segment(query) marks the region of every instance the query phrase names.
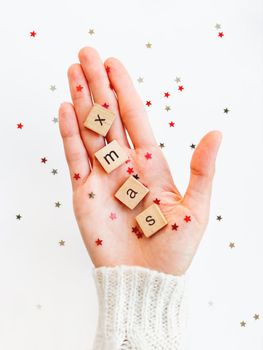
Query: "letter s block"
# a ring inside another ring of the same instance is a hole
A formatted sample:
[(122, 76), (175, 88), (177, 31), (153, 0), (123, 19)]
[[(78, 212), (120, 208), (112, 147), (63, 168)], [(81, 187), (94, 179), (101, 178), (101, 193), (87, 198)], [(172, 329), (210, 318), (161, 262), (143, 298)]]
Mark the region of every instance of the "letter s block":
[(125, 204), (128, 208), (133, 209), (134, 209), (145, 196), (149, 191), (148, 188), (147, 188), (132, 176), (130, 176), (123, 184), (118, 190), (115, 194), (115, 197)]
[(95, 156), (100, 163), (101, 165), (107, 173), (109, 173), (124, 163), (128, 158), (128, 156), (118, 143), (116, 140), (114, 140), (108, 144), (104, 147), (95, 153)]
[(159, 207), (159, 206), (154, 203), (155, 204), (153, 204), (138, 215), (136, 216), (136, 220), (143, 232), (146, 237), (149, 237), (158, 231), (162, 228), (167, 225), (167, 222)]

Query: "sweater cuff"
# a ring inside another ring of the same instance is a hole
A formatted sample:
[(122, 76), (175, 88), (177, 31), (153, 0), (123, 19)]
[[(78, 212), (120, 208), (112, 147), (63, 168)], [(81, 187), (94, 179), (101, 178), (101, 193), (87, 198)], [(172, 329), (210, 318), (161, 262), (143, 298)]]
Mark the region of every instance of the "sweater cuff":
[(139, 266), (118, 265), (113, 267), (102, 266), (104, 267), (93, 268), (93, 275), (97, 291), (99, 306), (99, 314), (97, 327), (97, 331), (94, 343), (94, 350), (113, 350), (126, 349), (125, 344), (127, 344), (127, 349), (145, 350), (152, 349), (157, 349), (174, 350), (181, 349), (181, 338), (184, 320), (183, 299), (185, 287), (185, 275), (179, 276), (172, 275)]

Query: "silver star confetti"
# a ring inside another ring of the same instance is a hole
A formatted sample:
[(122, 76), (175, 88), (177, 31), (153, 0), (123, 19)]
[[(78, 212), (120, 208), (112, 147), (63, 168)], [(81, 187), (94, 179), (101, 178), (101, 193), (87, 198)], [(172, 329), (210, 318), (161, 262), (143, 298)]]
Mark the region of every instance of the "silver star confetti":
[(142, 77), (140, 77), (136, 80), (140, 83), (143, 83), (144, 82), (144, 78)]
[(50, 88), (50, 89), (53, 93), (56, 89), (56, 86), (55, 85), (51, 85)]
[(54, 175), (58, 174), (58, 170), (56, 169), (52, 169), (51, 173)]

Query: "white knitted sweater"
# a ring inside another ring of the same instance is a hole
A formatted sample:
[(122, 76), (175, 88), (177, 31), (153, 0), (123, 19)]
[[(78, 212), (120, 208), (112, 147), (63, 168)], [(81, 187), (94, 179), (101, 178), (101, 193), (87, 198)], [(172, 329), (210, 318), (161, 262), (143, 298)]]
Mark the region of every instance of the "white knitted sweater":
[(183, 343), (182, 335), (185, 324), (184, 292), (185, 288), (185, 275), (181, 276), (176, 276), (138, 266), (119, 265), (114, 267), (104, 267), (93, 268), (93, 275), (95, 282), (98, 297), (99, 307), (99, 314), (97, 326), (97, 330), (92, 350), (182, 350), (184, 346)]

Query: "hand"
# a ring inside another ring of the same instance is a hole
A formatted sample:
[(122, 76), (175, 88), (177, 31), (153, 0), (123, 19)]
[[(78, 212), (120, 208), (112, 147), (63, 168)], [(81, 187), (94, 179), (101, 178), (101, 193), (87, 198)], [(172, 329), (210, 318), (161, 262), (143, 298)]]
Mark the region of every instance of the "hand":
[[(174, 183), (166, 160), (153, 135), (143, 103), (136, 91), (131, 79), (122, 63), (117, 58), (109, 58), (103, 63), (97, 51), (89, 46), (80, 50), (79, 55), (80, 64), (73, 64), (68, 71), (69, 84), (73, 103), (63, 103), (59, 110), (59, 125), (72, 182), (74, 213), (85, 245), (95, 266), (137, 265), (180, 276), (185, 273), (192, 260), (208, 222), (213, 178), (215, 171), (215, 160), (222, 136), (221, 131), (212, 131), (204, 136), (194, 151), (190, 166), (190, 180), (185, 194), (181, 195)], [(106, 137), (107, 142), (116, 139), (128, 154), (131, 162), (116, 169), (110, 174), (106, 173), (94, 156), (95, 152), (105, 146), (105, 138), (84, 127), (83, 124), (93, 103), (92, 100), (102, 105), (106, 102), (111, 110), (115, 112), (117, 116)], [(131, 229), (136, 226), (135, 216), (152, 204), (155, 198), (160, 199), (160, 208), (168, 222), (166, 226), (149, 238), (137, 236)], [(139, 205), (133, 211), (115, 199), (114, 194), (129, 175), (126, 171), (131, 166), (139, 176), (139, 181), (147, 185), (150, 191)], [(131, 149), (124, 130), (127, 130), (133, 145)], [(153, 155), (149, 161), (144, 157), (147, 152)], [(109, 217), (111, 213), (115, 213), (117, 218), (113, 220)], [(98, 238), (102, 240), (101, 246), (95, 243)], [(174, 223), (178, 226), (177, 230), (171, 228)], [(184, 220), (186, 216), (190, 217), (190, 221)]]

